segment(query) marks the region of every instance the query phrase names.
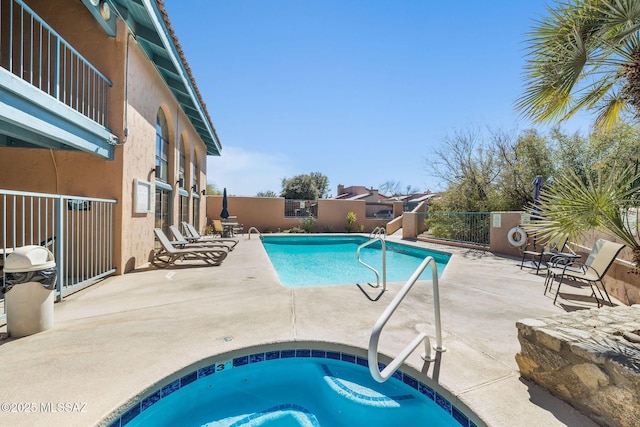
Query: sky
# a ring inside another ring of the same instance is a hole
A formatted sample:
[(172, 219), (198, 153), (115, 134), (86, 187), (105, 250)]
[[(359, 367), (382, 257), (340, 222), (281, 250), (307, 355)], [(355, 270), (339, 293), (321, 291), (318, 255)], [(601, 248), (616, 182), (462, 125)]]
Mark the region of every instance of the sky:
[[(513, 104), (523, 91), (527, 31), (546, 14), (547, 1), (531, 0), (448, 1), (396, 0), (165, 0), (165, 7), (222, 145), (221, 156), (207, 156), (207, 181), (219, 189), (226, 188), (230, 195), (254, 196), (259, 192), (281, 192), (283, 179), (318, 171), (329, 178), (329, 194), (335, 196), (338, 184), (378, 188), (390, 180), (423, 191), (443, 191), (444, 185), (430, 173), (428, 165), (447, 137), (460, 133), (500, 130), (515, 134), (534, 127), (544, 132), (549, 128), (531, 124), (514, 109)], [(566, 132), (588, 132), (588, 117), (579, 117), (561, 126)]]

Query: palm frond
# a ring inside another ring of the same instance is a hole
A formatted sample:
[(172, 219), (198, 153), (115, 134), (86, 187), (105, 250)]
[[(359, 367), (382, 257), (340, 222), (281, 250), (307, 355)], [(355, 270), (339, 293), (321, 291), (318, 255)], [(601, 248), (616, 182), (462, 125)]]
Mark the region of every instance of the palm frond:
[(640, 247), (640, 243), (634, 234), (634, 228), (628, 222), (628, 212), (640, 198), (640, 174), (632, 167), (626, 167), (604, 177), (601, 173), (594, 176), (579, 177), (574, 171), (566, 172), (555, 179), (551, 186), (542, 190), (539, 205), (529, 228), (531, 232), (544, 238), (552, 238), (559, 235), (568, 235), (570, 239), (580, 238), (587, 232), (594, 230), (604, 231), (613, 235), (630, 248), (635, 249)]

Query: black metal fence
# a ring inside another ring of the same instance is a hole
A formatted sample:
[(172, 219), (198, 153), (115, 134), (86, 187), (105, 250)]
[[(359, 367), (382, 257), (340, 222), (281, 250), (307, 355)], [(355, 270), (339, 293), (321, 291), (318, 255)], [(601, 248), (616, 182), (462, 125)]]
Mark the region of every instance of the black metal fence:
[(427, 230), (422, 234), (427, 237), (446, 241), (455, 242), (485, 246), (489, 246), (490, 242), (490, 212), (429, 212), (425, 214), (424, 224)]
[(304, 217), (312, 217), (317, 218), (318, 214), (318, 202), (315, 200), (307, 200), (285, 199), (284, 209), (285, 209), (284, 214), (285, 218)]

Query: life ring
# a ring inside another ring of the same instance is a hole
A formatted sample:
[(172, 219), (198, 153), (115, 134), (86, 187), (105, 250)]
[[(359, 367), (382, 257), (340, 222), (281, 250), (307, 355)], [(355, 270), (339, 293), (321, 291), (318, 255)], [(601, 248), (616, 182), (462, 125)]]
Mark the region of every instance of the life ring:
[(527, 235), (525, 231), (522, 227), (517, 226), (510, 229), (507, 236), (509, 243), (513, 246), (518, 247), (522, 247), (526, 243), (527, 239)]

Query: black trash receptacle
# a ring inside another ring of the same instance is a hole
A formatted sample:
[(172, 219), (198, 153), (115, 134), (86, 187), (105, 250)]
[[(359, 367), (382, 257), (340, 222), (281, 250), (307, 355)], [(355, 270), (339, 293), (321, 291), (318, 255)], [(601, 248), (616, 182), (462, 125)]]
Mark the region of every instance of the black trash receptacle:
[(4, 289), (7, 318), (7, 331), (11, 337), (20, 337), (37, 333), (49, 329), (53, 326), (53, 315), (54, 293), (57, 277), (57, 266), (53, 255), (46, 247), (32, 245), (17, 248), (7, 256), (4, 267), (5, 277)]

